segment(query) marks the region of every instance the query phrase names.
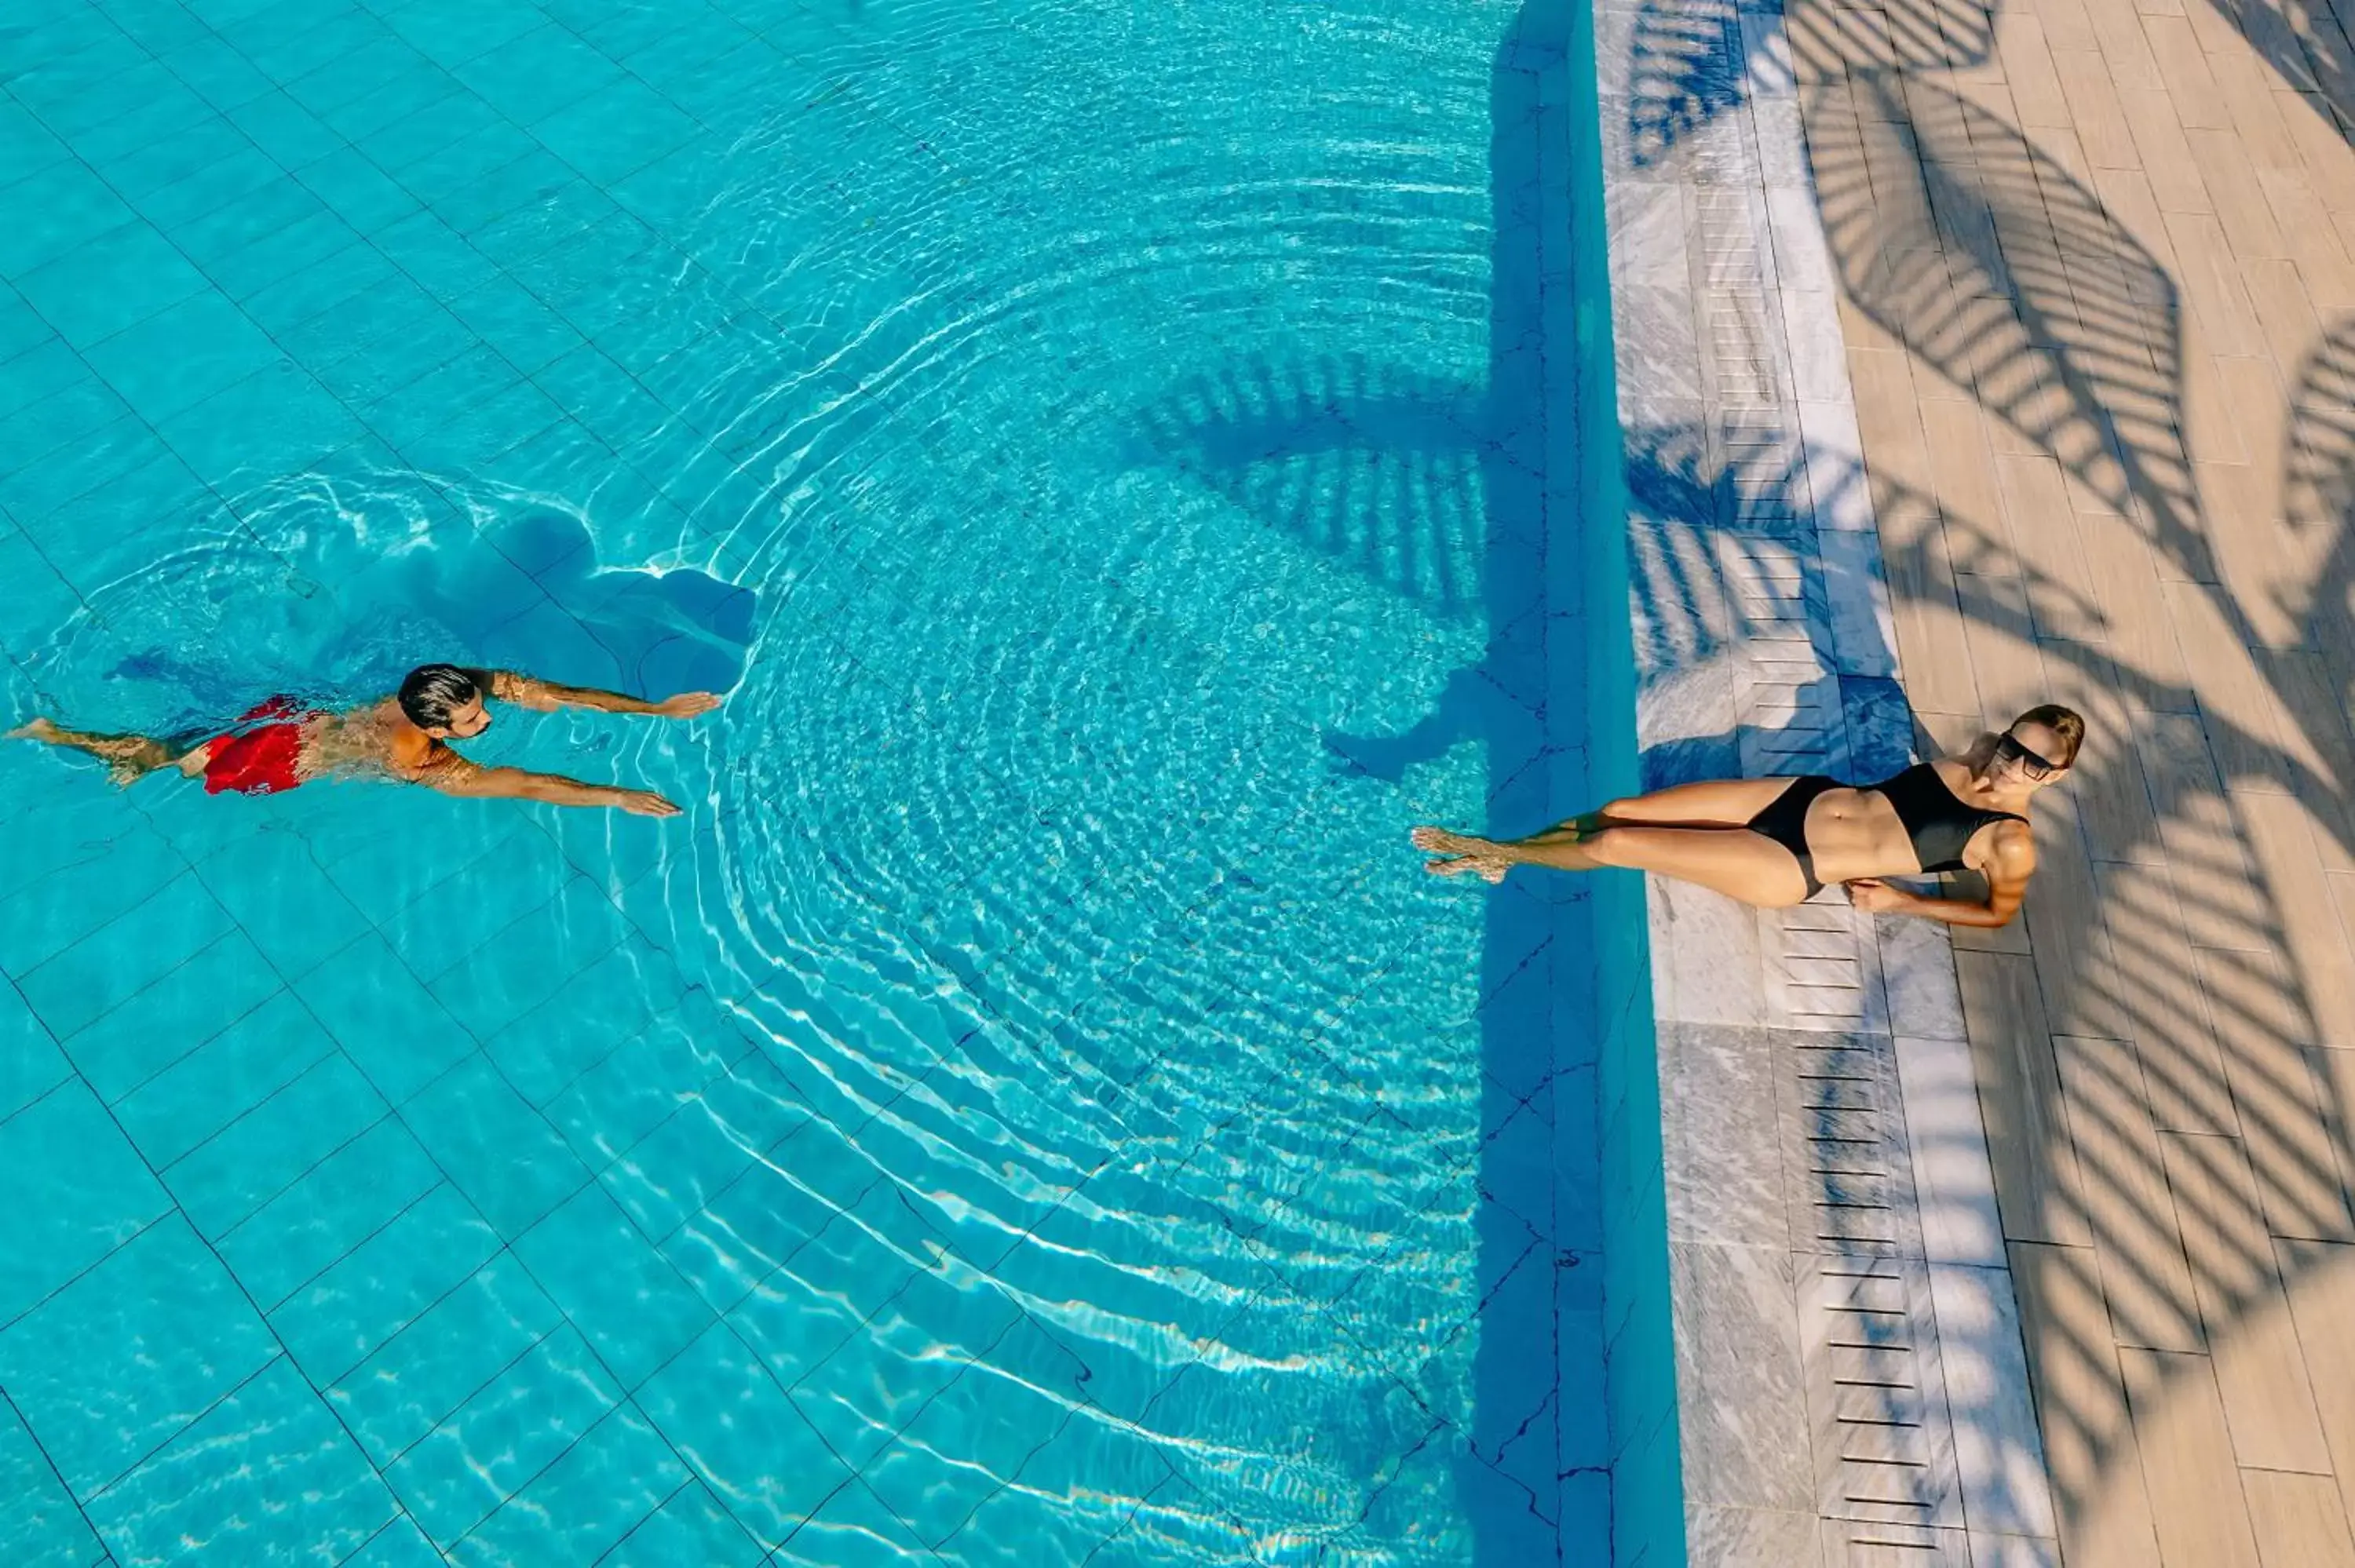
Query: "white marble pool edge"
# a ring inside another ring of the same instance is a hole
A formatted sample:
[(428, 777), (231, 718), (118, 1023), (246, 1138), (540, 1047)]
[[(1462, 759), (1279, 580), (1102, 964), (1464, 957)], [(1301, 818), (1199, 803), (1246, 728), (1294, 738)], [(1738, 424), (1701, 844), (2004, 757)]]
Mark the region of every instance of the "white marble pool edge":
[[(1902, 1557), (1944, 1568), (2058, 1568), (2055, 1526), (1949, 941), (1942, 927), (1857, 914), (1836, 890), (1790, 912), (1753, 912), (1706, 893), (1655, 881), (1648, 891), (1687, 1555), (1696, 1568), (1832, 1568)], [(1810, 181), (1779, 6), (1710, 0), (1598, 0), (1594, 18), (1619, 410), (1629, 466), (1628, 546), (1638, 679), (1637, 728), (1650, 784), (1720, 772), (1873, 775), (1902, 764), (1912, 740), (1834, 292), (1838, 286)], [(1654, 69), (1667, 39), (1681, 67), (1671, 79)]]

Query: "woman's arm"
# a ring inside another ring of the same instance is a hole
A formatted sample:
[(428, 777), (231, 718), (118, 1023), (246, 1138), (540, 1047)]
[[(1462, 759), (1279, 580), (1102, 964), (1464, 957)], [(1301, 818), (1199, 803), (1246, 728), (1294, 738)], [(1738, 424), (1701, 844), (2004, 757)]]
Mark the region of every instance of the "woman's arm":
[(1928, 896), (1889, 885), (1879, 879), (1862, 879), (1848, 885), (1853, 906), (1870, 912), (1910, 915), (1959, 926), (1993, 929), (2008, 925), (2019, 910), (2035, 863), (2032, 837), (2025, 823), (2007, 823), (1998, 830), (1985, 863), (1978, 868), (1987, 879), (1989, 891), (1986, 902)]
[(722, 698), (710, 693), (684, 693), (655, 703), (599, 689), (564, 685), (506, 670), (474, 671), (477, 683), (489, 697), (538, 711), (553, 711), (569, 706), (617, 714), (644, 715), (685, 718), (710, 711), (719, 705)]

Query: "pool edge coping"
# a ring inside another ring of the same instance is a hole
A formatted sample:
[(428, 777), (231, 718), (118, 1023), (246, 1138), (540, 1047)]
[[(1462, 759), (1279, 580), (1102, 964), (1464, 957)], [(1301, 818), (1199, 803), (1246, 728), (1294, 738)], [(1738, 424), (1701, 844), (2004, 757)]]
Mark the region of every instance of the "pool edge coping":
[[(1927, 922), (1862, 916), (1832, 895), (1789, 911), (1751, 911), (1695, 889), (1652, 881), (1645, 896), (1657, 1077), (1621, 1113), (1657, 1107), (1676, 1408), (1666, 1426), (1683, 1509), (1676, 1541), (1621, 1539), (1621, 1563), (1841, 1563), (1861, 1532), (1941, 1552), (1948, 1562), (2059, 1562), (2054, 1520), (1949, 936)], [(1910, 755), (1912, 733), (1834, 289), (1777, 0), (1595, 0), (1578, 31), (1592, 49), (1622, 457), (1656, 466), (1666, 437), (1700, 483), (1663, 507), (1663, 485), (1623, 489), (1638, 746), (1653, 785), (1712, 773), (1847, 772)], [(1864, 1292), (1895, 1307), (1924, 1373), (1905, 1395), (1920, 1416), (1928, 1507), (1857, 1504), (1881, 1466), (1843, 1458), (1828, 1321)], [(1797, 1084), (1817, 1051), (1866, 1065), (1893, 1234), (1828, 1240)], [(1632, 145), (1638, 88), (1636, 34), (1665, 24), (1719, 41), (1727, 101), (1642, 150)], [(1644, 568), (1670, 561), (1700, 569), (1689, 578)], [(1606, 1094), (1605, 1179), (1615, 1145)]]

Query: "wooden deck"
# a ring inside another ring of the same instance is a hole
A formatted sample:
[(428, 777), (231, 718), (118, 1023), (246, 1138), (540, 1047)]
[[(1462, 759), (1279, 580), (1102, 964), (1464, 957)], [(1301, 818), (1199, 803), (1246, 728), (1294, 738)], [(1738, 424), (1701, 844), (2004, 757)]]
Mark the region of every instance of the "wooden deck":
[(2049, 697), (2081, 707), (2093, 726), (2083, 762), (2037, 825), (2041, 866), (2023, 926), (1956, 937), (1966, 1012), (2069, 1568), (2355, 1568), (2355, 743), (2348, 711), (2355, 665), (2355, 5), (2176, 0), (1904, 0), (1869, 10), (1792, 0), (1787, 27), (1815, 185), (1838, 271), (1846, 344), (1912, 702), (1945, 744)]

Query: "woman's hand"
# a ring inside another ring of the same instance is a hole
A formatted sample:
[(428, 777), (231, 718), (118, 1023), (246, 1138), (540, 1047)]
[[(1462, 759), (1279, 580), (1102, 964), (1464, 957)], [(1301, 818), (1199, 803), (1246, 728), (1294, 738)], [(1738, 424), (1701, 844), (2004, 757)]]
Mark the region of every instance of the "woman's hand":
[(655, 705), (655, 712), (660, 715), (682, 719), (698, 715), (716, 709), (723, 700), (719, 694), (706, 692), (691, 692), (676, 694)]
[(1862, 878), (1844, 884), (1853, 907), (1870, 913), (1899, 913), (1906, 907), (1913, 895), (1877, 878)]

